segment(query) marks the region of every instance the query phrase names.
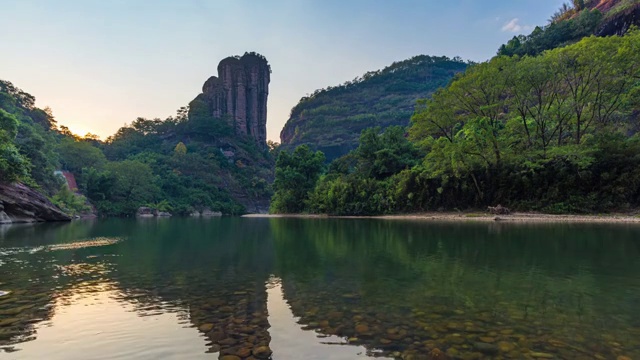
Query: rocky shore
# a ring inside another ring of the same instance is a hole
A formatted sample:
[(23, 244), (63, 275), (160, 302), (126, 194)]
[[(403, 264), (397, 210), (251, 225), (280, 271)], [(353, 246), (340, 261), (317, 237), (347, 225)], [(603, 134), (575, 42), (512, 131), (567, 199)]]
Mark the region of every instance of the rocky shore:
[(0, 224), (23, 223), (28, 223), (50, 221), (70, 221), (71, 217), (63, 212), (50, 202), (45, 196), (25, 185), (20, 183), (10, 184), (4, 184), (0, 183)]

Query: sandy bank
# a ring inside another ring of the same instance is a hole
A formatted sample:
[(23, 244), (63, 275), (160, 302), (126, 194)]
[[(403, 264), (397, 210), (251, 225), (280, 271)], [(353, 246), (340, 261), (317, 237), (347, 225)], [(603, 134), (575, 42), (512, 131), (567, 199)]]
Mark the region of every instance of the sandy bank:
[(635, 215), (623, 214), (583, 215), (557, 215), (533, 213), (514, 213), (510, 215), (501, 215), (497, 216), (486, 213), (477, 212), (459, 213), (433, 212), (428, 213), (376, 216), (334, 216), (320, 215), (298, 214), (277, 215), (269, 214), (251, 214), (245, 215), (242, 217), (261, 218), (352, 218), (398, 220), (442, 221), (475, 222), (513, 222), (517, 223), (526, 222), (571, 222), (594, 223), (631, 223), (640, 224), (640, 216)]

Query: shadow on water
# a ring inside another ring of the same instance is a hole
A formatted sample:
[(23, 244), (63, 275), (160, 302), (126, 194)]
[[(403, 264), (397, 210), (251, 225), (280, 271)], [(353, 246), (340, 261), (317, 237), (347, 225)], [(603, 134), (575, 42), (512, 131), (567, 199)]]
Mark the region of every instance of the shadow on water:
[[(194, 356), (203, 351), (195, 345), (191, 356), (177, 342), (180, 325), (196, 328), (210, 357), (268, 358), (285, 359), (293, 353), (302, 358), (355, 358), (366, 355), (421, 359), (445, 353), (451, 358), (566, 358), (640, 356), (640, 316), (636, 309), (640, 301), (640, 226), (574, 224), (467, 224), (377, 220), (216, 218), (212, 219), (186, 219), (106, 220), (10, 227), (0, 229), (0, 290), (11, 292), (0, 298), (0, 346), (9, 352), (39, 346), (39, 331), (68, 328), (63, 336), (83, 338), (92, 328), (90, 323), (62, 324), (71, 321), (55, 311), (86, 297), (104, 296), (89, 303), (92, 308), (120, 307), (147, 319), (169, 315), (178, 326), (161, 345), (164, 357)], [(139, 357), (160, 356), (144, 346), (144, 334), (126, 317), (103, 318), (103, 327), (126, 328)], [(117, 333), (98, 339), (92, 346), (105, 348), (119, 346)]]

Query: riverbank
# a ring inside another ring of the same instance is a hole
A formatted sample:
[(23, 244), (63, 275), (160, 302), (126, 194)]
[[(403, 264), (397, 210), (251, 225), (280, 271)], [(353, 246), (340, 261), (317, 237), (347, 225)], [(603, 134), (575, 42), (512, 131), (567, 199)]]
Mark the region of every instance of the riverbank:
[(394, 215), (372, 216), (336, 216), (305, 214), (247, 214), (242, 217), (263, 218), (360, 218), (394, 220), (444, 221), (469, 222), (505, 222), (522, 223), (529, 222), (552, 223), (568, 222), (581, 223), (631, 223), (640, 224), (640, 215), (624, 214), (573, 215), (560, 215), (533, 213), (513, 213), (509, 215), (493, 215), (488, 213), (476, 212), (466, 212), (462, 213), (456, 212), (428, 212), (424, 213)]

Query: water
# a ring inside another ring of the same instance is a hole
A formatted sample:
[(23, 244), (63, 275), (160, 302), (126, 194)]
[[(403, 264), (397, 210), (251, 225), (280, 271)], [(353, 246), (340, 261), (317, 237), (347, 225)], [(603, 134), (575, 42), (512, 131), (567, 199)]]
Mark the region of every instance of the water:
[(533, 359), (559, 358), (640, 359), (640, 226), (625, 225), (469, 223), (465, 224), (377, 220), (218, 218), (214, 219), (180, 219), (110, 220), (0, 227), (0, 359), (216, 359), (228, 354), (246, 358), (301, 359), (356, 359), (372, 357), (406, 359), (471, 359), (496, 358)]

